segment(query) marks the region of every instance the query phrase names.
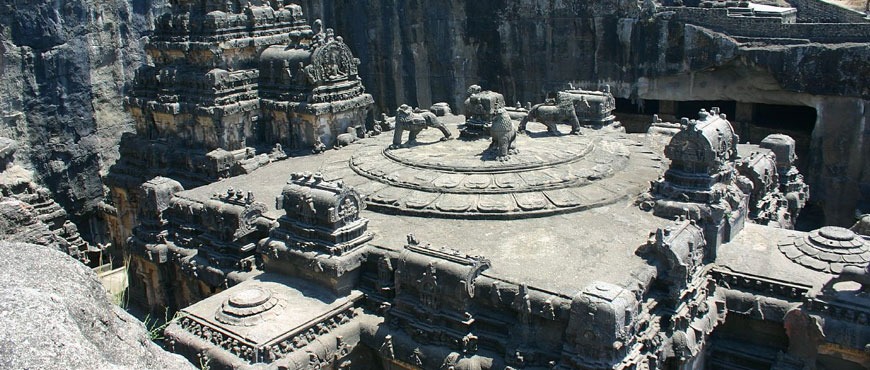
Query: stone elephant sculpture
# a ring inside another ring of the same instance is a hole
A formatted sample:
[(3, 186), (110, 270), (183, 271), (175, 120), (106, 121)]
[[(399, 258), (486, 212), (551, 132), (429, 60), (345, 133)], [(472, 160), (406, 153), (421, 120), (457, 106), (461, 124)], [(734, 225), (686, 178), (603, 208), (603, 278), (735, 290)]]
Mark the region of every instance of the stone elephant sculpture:
[(519, 126), (519, 132), (525, 133), (528, 121), (539, 122), (547, 126), (547, 132), (552, 135), (558, 135), (559, 133), (555, 124), (566, 123), (572, 126), (571, 134), (578, 135), (582, 134), (579, 132), (580, 124), (574, 106), (569, 103), (544, 103), (535, 105), (529, 110), (528, 114), (521, 122)]
[[(450, 139), (452, 135), (444, 125), (438, 120), (436, 115), (427, 111), (415, 112), (407, 105), (401, 105), (397, 111), (395, 119), (395, 127), (393, 141), (390, 148), (395, 148), (412, 146), (416, 144), (416, 136), (423, 130), (432, 127), (439, 129), (444, 136), (440, 141), (445, 141)], [(404, 131), (409, 131), (408, 140), (405, 144), (401, 144)]]

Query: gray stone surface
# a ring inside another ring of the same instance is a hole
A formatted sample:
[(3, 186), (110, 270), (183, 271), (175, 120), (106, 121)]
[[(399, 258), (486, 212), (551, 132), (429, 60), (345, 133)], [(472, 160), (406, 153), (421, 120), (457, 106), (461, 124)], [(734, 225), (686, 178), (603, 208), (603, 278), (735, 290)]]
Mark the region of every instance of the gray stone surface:
[[(481, 159), (479, 153), (487, 149), (488, 141), (438, 140), (443, 135), (437, 130), (423, 131), (417, 147), (387, 151), (394, 157), (385, 156), (381, 153), (390, 141), (386, 135), (365, 139), (347, 150), (329, 151), (316, 157), (294, 158), (270, 164), (253, 173), (178, 193), (179, 197), (201, 202), (230, 187), (250, 190), (256, 199), (269, 200), (280, 194), (291, 172), (321, 172), (327, 181), (341, 180), (366, 198), (368, 207), (360, 215), (371, 220), (369, 228), (375, 235), (370, 244), (399, 251), (407, 234), (425, 235), (424, 242), (456, 249), (465, 254), (486, 256), (494, 265), (486, 274), (574, 295), (587, 284), (597, 280), (618, 284), (630, 284), (632, 272), (642, 270), (646, 264), (634, 251), (646, 242), (650, 232), (669, 222), (637, 209), (631, 202), (662, 172), (661, 163), (644, 145), (631, 139), (640, 137), (614, 132), (596, 134), (591, 130), (582, 135), (540, 136), (547, 128), (535, 123), (529, 126), (532, 136), (520, 135), (522, 151), (506, 162)], [(462, 116), (441, 117), (452, 131), (464, 120)], [(530, 182), (541, 171), (549, 171), (550, 185)], [(499, 175), (518, 175), (514, 186), (500, 186)], [(364, 171), (353, 163), (358, 157), (377, 162)], [(267, 217), (277, 220), (284, 212), (270, 207)], [(413, 200), (425, 200), (427, 195), (434, 197), (415, 210)], [(460, 188), (451, 190), (444, 186), (448, 179)], [(588, 153), (593, 147), (602, 153)]]
[(743, 231), (725, 248), (720, 249), (717, 259), (717, 264), (731, 271), (739, 273), (750, 273), (764, 271), (765, 276), (782, 281), (805, 286), (820, 286), (830, 279), (832, 275), (819, 271), (812, 271), (794, 262), (778, 248), (778, 243), (786, 243), (805, 235), (805, 233), (789, 230), (765, 227), (747, 222)]
[(152, 27), (153, 16), (167, 6), (167, 0), (75, 0), (56, 2), (13, 0), (0, 3), (0, 101), (0, 134), (19, 141), (18, 163), (35, 170), (37, 180), (47, 186), (65, 209), (79, 219), (91, 213), (103, 194), (99, 173), (118, 157), (117, 147), (121, 134), (132, 129), (132, 121), (122, 108), (125, 85), (133, 76), (134, 69), (146, 59), (140, 42)]
[(150, 341), (145, 328), (139, 321), (108, 301), (106, 291), (91, 270), (64, 254), (47, 247), (30, 244), (0, 242), (0, 278), (3, 282), (0, 292), (0, 351), (0, 369), (184, 369), (193, 367), (181, 357), (167, 353)]
[[(465, 97), (465, 87), (474, 82), (502, 92), (511, 100), (540, 102), (546, 92), (564, 88), (569, 79), (593, 87), (601, 81), (614, 81), (614, 96), (624, 98), (691, 100), (713, 99), (808, 105), (824, 112), (818, 121), (824, 132), (815, 136), (839, 143), (840, 134), (855, 137), (850, 125), (861, 117), (868, 94), (867, 45), (868, 24), (775, 24), (764, 20), (721, 16), (726, 9), (682, 9), (675, 15), (661, 15), (648, 22), (635, 18), (642, 12), (630, 2), (481, 2), (453, 0), (434, 7), (379, 1), (345, 4), (334, 1), (301, 1), (311, 19), (322, 18), (343, 37), (362, 61), (360, 75), (374, 95), (381, 111), (389, 111), (403, 103), (426, 107), (441, 99), (458, 108)], [(2, 4), (2, 69), (4, 81), (0, 86), (0, 133), (21, 140), (26, 147), (20, 154), (77, 220), (90, 213), (102, 195), (97, 175), (117, 158), (117, 144), (122, 133), (132, 131), (132, 120), (122, 111), (122, 98), (137, 66), (146, 58), (141, 48), (157, 17), (169, 7), (166, 0), (65, 1), (60, 12), (47, 3), (12, 1)], [(852, 206), (858, 201), (867, 203), (866, 146), (858, 143), (844, 155), (827, 149), (824, 139), (812, 144), (816, 178), (808, 178), (835, 223), (845, 226), (851, 223)], [(799, 20), (857, 21), (860, 16), (829, 12), (823, 1), (795, 0)], [(848, 103), (861, 106), (839, 115), (828, 100), (837, 95), (849, 96)], [(860, 42), (823, 44), (840, 39)], [(703, 28), (680, 23), (688, 20), (700, 24)], [(721, 51), (708, 52), (711, 45)]]

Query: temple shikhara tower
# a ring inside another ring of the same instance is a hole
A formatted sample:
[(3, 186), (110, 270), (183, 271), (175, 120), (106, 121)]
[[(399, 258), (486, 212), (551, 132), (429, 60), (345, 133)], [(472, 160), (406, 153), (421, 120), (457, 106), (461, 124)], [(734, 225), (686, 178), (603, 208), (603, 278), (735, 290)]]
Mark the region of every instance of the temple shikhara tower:
[(317, 20), (310, 26), (299, 5), (283, 1), (235, 1), (173, 0), (171, 12), (160, 17), (146, 50), (151, 63), (139, 70), (125, 104), (136, 122), (136, 131), (123, 137), (120, 149), (121, 159), (111, 170), (106, 182), (110, 189), (110, 203), (102, 208), (115, 245), (124, 245), (135, 220), (138, 200), (134, 190), (154, 176), (166, 176), (190, 187), (249, 172), (263, 165), (287, 157), (287, 151), (317, 147), (331, 147), (339, 134), (363, 132), (373, 99), (366, 91), (358, 76), (358, 61), (338, 35)]

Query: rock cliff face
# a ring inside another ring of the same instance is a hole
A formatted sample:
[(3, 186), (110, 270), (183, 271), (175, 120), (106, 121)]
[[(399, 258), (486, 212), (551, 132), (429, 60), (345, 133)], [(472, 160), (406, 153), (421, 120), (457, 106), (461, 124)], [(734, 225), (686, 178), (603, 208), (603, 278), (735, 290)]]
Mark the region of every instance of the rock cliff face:
[[(685, 25), (685, 20), (695, 18), (694, 10), (683, 13), (665, 12), (651, 18), (631, 1), (486, 1), (454, 0), (432, 4), (419, 0), (398, 2), (390, 0), (358, 2), (348, 0), (318, 1), (306, 0), (301, 3), (311, 18), (322, 17), (327, 25), (341, 32), (362, 61), (360, 74), (382, 108), (393, 110), (398, 103), (409, 102), (426, 106), (433, 101), (447, 100), (453, 106), (460, 106), (468, 85), (475, 83), (504, 94), (508, 100), (539, 101), (547, 94), (572, 82), (588, 85), (612, 83), (620, 97), (636, 98), (643, 78), (693, 73), (740, 61), (764, 70), (772, 75), (783, 90), (820, 95), (841, 95), (870, 99), (870, 64), (859, 62), (867, 57), (866, 45), (846, 44), (834, 47), (805, 42), (794, 45), (778, 45), (755, 38), (712, 37), (705, 30)], [(722, 25), (726, 31), (730, 25), (714, 16), (702, 23)], [(809, 27), (795, 27), (795, 32), (806, 30), (805, 40), (811, 38), (814, 31)], [(774, 26), (767, 37), (779, 37)], [(709, 97), (698, 96), (698, 100), (713, 100)]]
[(58, 201), (79, 220), (84, 220), (104, 194), (99, 173), (117, 158), (117, 145), (122, 133), (131, 129), (131, 120), (122, 105), (126, 82), (131, 79), (135, 70), (144, 60), (140, 39), (152, 29), (152, 19), (167, 3), (163, 0), (65, 0), (54, 2), (7, 0), (0, 2), (0, 76), (0, 135), (18, 140), (22, 148), (17, 155), (18, 163), (34, 169), (39, 178), (53, 193)]

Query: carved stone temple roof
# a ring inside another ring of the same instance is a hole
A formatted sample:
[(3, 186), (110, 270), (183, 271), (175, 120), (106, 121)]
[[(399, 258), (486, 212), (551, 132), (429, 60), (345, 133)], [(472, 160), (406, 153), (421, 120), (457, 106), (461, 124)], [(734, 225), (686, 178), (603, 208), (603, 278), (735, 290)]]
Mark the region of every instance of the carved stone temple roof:
[[(537, 135), (545, 128), (533, 122), (529, 128), (533, 136), (519, 136), (520, 153), (507, 162), (480, 159), (488, 140), (439, 142), (441, 132), (425, 129), (418, 138), (419, 146), (386, 151), (391, 135), (376, 136), (339, 151), (329, 151), (317, 156), (275, 162), (250, 174), (182, 192), (177, 195), (198, 200), (232, 186), (252, 191), (258, 200), (278, 196), (291, 173), (321, 173), (324, 182), (339, 180), (362, 196), (367, 206), (359, 215), (369, 220), (369, 229), (376, 237), (369, 243), (393, 249), (404, 246), (406, 234), (425, 235), (425, 240), (435, 246), (459, 249), (464, 254), (485, 256), (493, 261), (490, 273), (509, 276), (539, 287), (575, 293), (594, 280), (621, 282), (630, 278), (624, 271), (646, 266), (642, 258), (635, 255), (635, 249), (646, 242), (649, 232), (670, 222), (629, 205), (663, 170), (659, 156), (627, 134), (590, 130), (581, 136), (566, 135), (555, 137)], [(441, 117), (451, 131), (457, 134), (461, 116)], [(284, 210), (271, 209), (264, 215), (276, 220), (285, 214)], [(530, 265), (542, 267), (530, 270)]]
[(827, 226), (807, 233), (805, 236), (784, 241), (779, 244), (779, 250), (796, 263), (811, 269), (833, 274), (839, 274), (845, 266), (863, 266), (870, 262), (870, 245), (859, 235), (848, 229), (831, 226)]

